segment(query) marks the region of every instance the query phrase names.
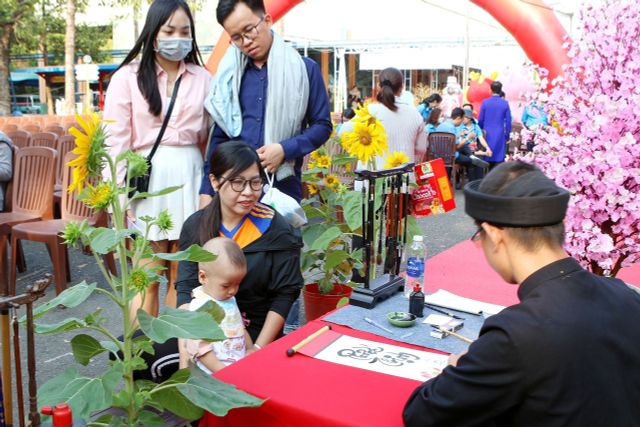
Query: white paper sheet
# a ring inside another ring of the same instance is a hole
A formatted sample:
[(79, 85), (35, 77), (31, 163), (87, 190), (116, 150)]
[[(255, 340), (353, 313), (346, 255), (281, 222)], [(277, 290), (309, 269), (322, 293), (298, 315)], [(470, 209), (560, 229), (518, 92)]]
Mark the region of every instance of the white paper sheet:
[(483, 302), (460, 296), (442, 289), (441, 289), (436, 292), (425, 296), (425, 303), (450, 309), (479, 315), (480, 314), (492, 315), (496, 314), (505, 308), (504, 306)]
[(448, 356), (439, 354), (405, 348), (393, 345), (380, 343), (343, 335), (314, 356), (315, 358), (344, 365), (421, 381), (425, 381), (436, 376), (447, 366)]

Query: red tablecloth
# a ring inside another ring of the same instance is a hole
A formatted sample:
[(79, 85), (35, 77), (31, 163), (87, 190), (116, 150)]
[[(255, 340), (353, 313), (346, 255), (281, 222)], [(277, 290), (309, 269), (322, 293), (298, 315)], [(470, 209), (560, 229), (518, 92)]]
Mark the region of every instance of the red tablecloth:
[[(269, 399), (261, 408), (233, 409), (225, 418), (217, 418), (209, 414), (201, 421), (201, 426), (365, 426), (370, 427), (379, 426), (390, 427), (402, 425), (401, 413), (407, 398), (420, 382), (331, 363), (300, 355), (289, 358), (285, 355), (286, 350), (323, 326), (325, 322), (319, 320), (312, 322), (252, 355), (220, 371), (216, 377), (256, 396)], [(517, 286), (506, 284), (486, 263), (481, 249), (470, 242), (463, 242), (427, 261), (425, 272), (428, 292), (434, 292), (441, 288), (463, 296), (501, 305), (511, 305), (517, 302)], [(332, 324), (334, 330), (352, 336), (414, 348), (425, 349), (386, 339), (379, 336)], [(640, 284), (640, 265), (621, 272), (621, 278), (636, 285)]]

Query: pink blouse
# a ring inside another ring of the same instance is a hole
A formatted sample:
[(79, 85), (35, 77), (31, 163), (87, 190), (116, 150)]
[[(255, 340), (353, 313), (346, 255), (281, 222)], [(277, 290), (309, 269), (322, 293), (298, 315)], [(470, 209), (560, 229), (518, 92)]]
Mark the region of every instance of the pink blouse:
[[(118, 70), (112, 77), (107, 90), (103, 116), (106, 121), (107, 141), (110, 155), (115, 158), (118, 154), (129, 149), (136, 151), (153, 146), (162, 125), (170, 100), (167, 92), (168, 74), (156, 63), (156, 72), (162, 103), (162, 113), (157, 117), (150, 114), (148, 103), (138, 88), (137, 77), (138, 63), (132, 63)], [(177, 75), (183, 75), (171, 116), (161, 142), (162, 145), (180, 146), (197, 145), (204, 151), (208, 134), (208, 115), (204, 108), (204, 100), (209, 91), (211, 77), (207, 70), (199, 66), (182, 62)], [(124, 180), (124, 169), (118, 171), (118, 181)]]

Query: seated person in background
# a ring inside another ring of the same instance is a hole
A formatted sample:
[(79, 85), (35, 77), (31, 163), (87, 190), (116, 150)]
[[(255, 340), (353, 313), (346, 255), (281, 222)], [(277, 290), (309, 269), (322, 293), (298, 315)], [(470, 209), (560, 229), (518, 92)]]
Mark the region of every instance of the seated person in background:
[(491, 156), (492, 152), (483, 135), (483, 132), (473, 117), (473, 111), (470, 109), (464, 109), (463, 121), (459, 133), (459, 140), (466, 143), (473, 155), (478, 156), (485, 156), (483, 155)]
[(435, 106), (431, 111), (427, 119), (427, 123), (425, 127), (425, 132), (428, 134), (435, 132), (440, 123), (441, 115), (441, 110)]
[(10, 138), (2, 132), (0, 130), (0, 212), (3, 212), (6, 203), (5, 198), (6, 187), (11, 180), (13, 175), (13, 144)]
[(438, 125), (436, 128), (436, 132), (442, 132), (451, 133), (455, 135), (457, 140), (459, 128), (462, 123), (464, 112), (461, 108), (454, 108), (451, 113), (451, 117)]
[(225, 312), (225, 316), (220, 325), (227, 338), (225, 341), (209, 342), (204, 340), (184, 339), (179, 339), (180, 359), (180, 368), (187, 367), (189, 359), (209, 375), (242, 358), (253, 350), (253, 343), (244, 326), (243, 320), (234, 297), (238, 290), (239, 286), (247, 271), (246, 259), (240, 247), (233, 240), (223, 237), (217, 237), (208, 241), (202, 248), (218, 256), (214, 261), (199, 263), (198, 279), (202, 286), (193, 289), (193, 299), (189, 304), (185, 304), (180, 308), (186, 308), (191, 311), (196, 311), (208, 301), (212, 301), (218, 304)]
[(475, 220), (478, 230), (471, 239), (479, 243), (489, 264), (506, 282), (517, 285), (520, 302), (485, 320), (478, 339), (470, 345), (466, 354), (450, 357), (450, 365), (441, 374), (418, 387), (408, 399), (402, 417), (406, 426), (473, 426), (512, 427), (535, 426), (545, 427), (638, 426), (640, 418), (640, 330), (634, 320), (640, 311), (640, 296), (619, 279), (593, 275), (563, 250), (565, 232), (563, 222), (571, 194), (545, 176), (536, 166), (518, 161), (500, 164), (482, 180), (467, 184), (464, 191), (466, 213)]
[(442, 97), (437, 93), (433, 93), (428, 97), (421, 102), (417, 107), (418, 111), (421, 115), (424, 121), (428, 121), (429, 116), (431, 112), (434, 108), (439, 108), (442, 101)]

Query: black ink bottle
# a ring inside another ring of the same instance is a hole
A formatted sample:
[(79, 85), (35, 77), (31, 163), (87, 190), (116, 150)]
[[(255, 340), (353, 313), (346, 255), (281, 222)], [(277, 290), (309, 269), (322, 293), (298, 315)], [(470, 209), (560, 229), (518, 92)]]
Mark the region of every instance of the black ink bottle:
[(423, 317), (423, 313), (425, 300), (425, 296), (421, 289), (420, 285), (415, 285), (409, 299), (409, 312), (414, 315), (418, 317)]

